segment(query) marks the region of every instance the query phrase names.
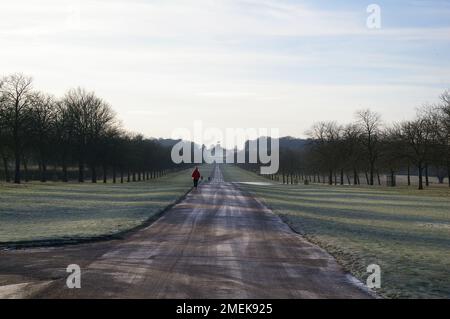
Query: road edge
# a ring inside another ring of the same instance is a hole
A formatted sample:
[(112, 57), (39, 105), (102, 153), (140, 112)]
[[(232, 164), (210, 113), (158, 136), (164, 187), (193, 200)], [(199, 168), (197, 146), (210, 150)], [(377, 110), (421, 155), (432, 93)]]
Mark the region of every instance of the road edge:
[(268, 204), (262, 198), (258, 198), (255, 194), (248, 190), (241, 187), (238, 182), (230, 182), (244, 194), (251, 197), (260, 205), (264, 208), (271, 211), (273, 214), (279, 218), (281, 222), (288, 226), (291, 231), (300, 236), (309, 243), (326, 252), (329, 256), (333, 258), (336, 263), (343, 271), (347, 281), (350, 284), (367, 294), (371, 297), (375, 299), (384, 299), (381, 295), (370, 289), (360, 280), (349, 271), (340, 263), (338, 261), (336, 257), (334, 256), (324, 248), (313, 242), (312, 242), (306, 237), (295, 229), (284, 219)]

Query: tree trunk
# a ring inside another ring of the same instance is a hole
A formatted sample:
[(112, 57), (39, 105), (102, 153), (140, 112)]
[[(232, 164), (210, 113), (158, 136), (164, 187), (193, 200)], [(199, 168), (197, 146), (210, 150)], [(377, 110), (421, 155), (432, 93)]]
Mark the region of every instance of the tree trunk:
[(3, 163), (5, 175), (5, 181), (9, 183), (10, 182), (10, 178), (8, 164), (8, 160), (6, 156), (3, 156), (2, 159), (3, 159)]
[(17, 148), (19, 147), (16, 144), (15, 157), (15, 174), (14, 183), (19, 184), (20, 184), (21, 180), (20, 163), (20, 154)]
[(62, 179), (61, 177), (62, 182), (66, 182), (68, 181), (67, 168), (66, 157), (66, 152), (64, 148), (63, 149), (61, 160), (62, 174)]
[(84, 181), (84, 164), (82, 160), (79, 161), (78, 176), (78, 181), (81, 183), (85, 182)]
[(63, 159), (62, 164), (62, 181), (64, 182), (68, 182), (68, 180), (67, 165), (65, 159)]
[(341, 169), (340, 174), (340, 185), (344, 185), (344, 171), (345, 170)]
[(377, 175), (378, 185), (380, 186), (381, 185), (381, 181), (379, 172), (377, 169)]
[(331, 185), (333, 184), (333, 171), (331, 170), (329, 170), (328, 184)]
[(117, 182), (116, 177), (116, 165), (113, 165), (113, 173), (112, 171), (113, 177), (113, 183), (115, 184)]
[(365, 174), (367, 185), (370, 185), (370, 182), (369, 177), (367, 171), (365, 171)]
[[(39, 168), (40, 176), (39, 178), (40, 182), (45, 183), (46, 181), (46, 171), (47, 169), (45, 161), (41, 151), (40, 159), (40, 163)], [(24, 168), (25, 172), (28, 171), (25, 156), (23, 159), (24, 164)], [(25, 175), (28, 175), (26, 172)]]
[(30, 178), (29, 177), (28, 167), (27, 163), (28, 164), (26, 159), (25, 157), (22, 159), (24, 171), (23, 175), (25, 182), (28, 182)]
[(408, 163), (407, 170), (407, 180), (408, 186), (411, 186), (411, 181), (410, 170), (410, 166)]
[(357, 185), (358, 183), (358, 174), (356, 169), (355, 168), (353, 174), (354, 185)]
[[(20, 184), (21, 180), (20, 163), (21, 165), (20, 154), (20, 149), (19, 151), (20, 146), (20, 142), (18, 132), (18, 120), (17, 111), (16, 109), (15, 116), (15, 123), (13, 132), (14, 144), (15, 165), (15, 170), (14, 183), (19, 184)], [(18, 107), (16, 103), (16, 108)]]
[(425, 164), (425, 183), (428, 188), (429, 186), (429, 175), (428, 168), (428, 164), (429, 163)]
[(105, 183), (106, 185), (107, 181), (107, 169), (106, 165), (103, 165), (103, 183)]
[(91, 179), (92, 183), (97, 183), (97, 174), (95, 165), (92, 165), (91, 169), (92, 173)]
[(46, 182), (47, 180), (47, 166), (45, 162), (43, 160), (42, 164), (41, 177), (41, 182)]
[(394, 170), (391, 170), (391, 185), (389, 186), (395, 187), (396, 185), (395, 177), (395, 173)]
[(52, 174), (53, 178), (52, 180), (56, 182), (57, 180), (58, 182), (58, 168), (57, 164), (54, 164), (53, 169), (53, 170)]
[(419, 182), (419, 188), (417, 189), (422, 190), (423, 190), (423, 182), (422, 165), (420, 162), (418, 165)]
[(372, 163), (370, 163), (370, 185), (374, 185), (374, 164)]
[(448, 184), (450, 188), (450, 162), (447, 162), (447, 170)]

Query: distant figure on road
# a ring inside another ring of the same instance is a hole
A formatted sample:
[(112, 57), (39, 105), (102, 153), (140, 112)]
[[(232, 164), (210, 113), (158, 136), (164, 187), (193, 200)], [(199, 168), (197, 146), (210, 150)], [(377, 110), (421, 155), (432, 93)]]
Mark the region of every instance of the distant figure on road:
[(197, 166), (196, 166), (192, 174), (193, 181), (194, 183), (194, 187), (197, 188), (199, 179), (200, 179), (201, 175), (199, 170)]

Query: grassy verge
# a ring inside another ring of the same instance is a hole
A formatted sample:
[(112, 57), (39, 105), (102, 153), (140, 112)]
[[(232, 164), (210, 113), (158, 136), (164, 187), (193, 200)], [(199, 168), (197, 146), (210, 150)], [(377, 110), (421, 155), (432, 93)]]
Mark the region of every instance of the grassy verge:
[[(58, 183), (31, 183), (19, 185), (7, 184), (0, 184), (0, 243), (43, 240), (73, 239), (109, 235), (122, 232), (139, 225), (175, 201), (191, 187), (190, 169), (170, 174), (155, 180), (122, 184)], [(202, 174), (207, 177), (211, 167), (202, 166)]]
[(382, 287), (378, 292), (387, 297), (400, 298), (450, 298), (450, 292), (450, 195), (448, 189), (438, 188), (420, 192), (410, 188), (361, 187), (341, 186), (303, 185), (257, 184), (268, 180), (234, 166), (223, 166), (222, 170), (226, 181), (252, 182), (256, 184), (241, 184), (242, 187), (262, 200), (286, 221), (294, 229), (313, 242), (326, 249), (349, 271), (364, 282), (367, 278), (366, 267), (374, 263), (380, 265), (382, 273)]

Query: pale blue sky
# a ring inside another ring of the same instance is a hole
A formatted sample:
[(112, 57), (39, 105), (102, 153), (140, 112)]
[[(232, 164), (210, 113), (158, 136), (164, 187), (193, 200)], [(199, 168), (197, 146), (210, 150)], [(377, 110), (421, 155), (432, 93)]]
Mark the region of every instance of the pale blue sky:
[[(369, 107), (381, 113), (386, 122), (410, 118), (421, 104), (437, 101), (439, 93), (450, 86), (450, 1), (324, 1), (244, 0), (240, 1), (200, 0), (139, 0), (129, 1), (107, 0), (41, 0), (0, 0), (0, 75), (18, 71), (33, 75), (36, 87), (59, 95), (72, 86), (82, 86), (93, 90), (110, 102), (127, 128), (153, 136), (170, 136), (173, 128), (192, 127), (194, 119), (204, 120), (204, 126), (219, 127), (278, 127), (282, 135), (302, 136), (312, 123), (319, 120), (335, 120), (343, 122), (351, 120), (355, 110)], [(367, 6), (376, 2), (381, 8), (381, 30), (367, 29)]]

